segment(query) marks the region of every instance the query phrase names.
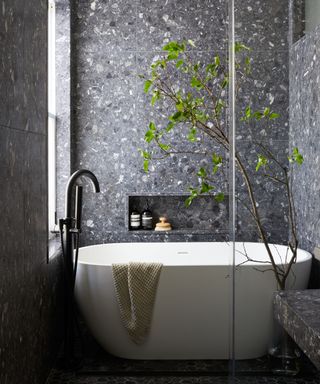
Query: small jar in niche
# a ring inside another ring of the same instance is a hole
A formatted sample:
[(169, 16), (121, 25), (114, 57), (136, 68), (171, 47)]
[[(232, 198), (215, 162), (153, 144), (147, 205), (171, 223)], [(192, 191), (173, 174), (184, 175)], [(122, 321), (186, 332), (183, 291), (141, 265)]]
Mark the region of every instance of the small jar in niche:
[(142, 225), (142, 229), (147, 230), (151, 230), (153, 227), (153, 219), (151, 211), (148, 209), (147, 209), (143, 211), (141, 217)]
[(140, 229), (141, 225), (141, 216), (139, 212), (135, 209), (131, 212), (130, 217), (130, 228), (134, 230)]

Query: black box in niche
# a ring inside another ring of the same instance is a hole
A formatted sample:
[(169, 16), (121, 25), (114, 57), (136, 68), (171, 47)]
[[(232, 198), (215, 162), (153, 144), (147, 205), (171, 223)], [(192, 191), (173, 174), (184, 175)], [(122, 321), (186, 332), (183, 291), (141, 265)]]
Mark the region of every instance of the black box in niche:
[(216, 202), (213, 196), (204, 195), (194, 199), (190, 207), (186, 207), (185, 202), (189, 194), (129, 194), (127, 202), (126, 219), (128, 229), (132, 230), (130, 226), (130, 215), (134, 210), (141, 213), (147, 209), (151, 211), (152, 215), (152, 228), (154, 228), (160, 217), (166, 217), (171, 224), (173, 231), (184, 231), (192, 233), (197, 231), (206, 232), (228, 232), (228, 196), (226, 196), (224, 201), (220, 203)]

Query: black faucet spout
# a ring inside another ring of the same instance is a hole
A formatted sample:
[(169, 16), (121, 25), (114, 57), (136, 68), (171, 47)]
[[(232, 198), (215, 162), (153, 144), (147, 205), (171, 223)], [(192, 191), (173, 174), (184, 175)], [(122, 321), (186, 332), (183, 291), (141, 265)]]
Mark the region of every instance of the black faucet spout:
[(84, 169), (80, 169), (73, 173), (69, 179), (66, 187), (65, 202), (65, 217), (67, 218), (71, 217), (71, 207), (72, 193), (73, 187), (77, 181), (81, 176), (84, 176), (88, 178), (91, 182), (94, 192), (98, 193), (100, 192), (100, 188), (99, 183), (95, 175), (91, 171)]

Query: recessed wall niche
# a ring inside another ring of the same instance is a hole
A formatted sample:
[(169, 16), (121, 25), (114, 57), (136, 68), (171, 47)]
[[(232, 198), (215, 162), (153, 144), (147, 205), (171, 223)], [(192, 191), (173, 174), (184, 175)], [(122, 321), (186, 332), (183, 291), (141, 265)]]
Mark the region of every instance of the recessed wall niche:
[(186, 207), (185, 202), (189, 194), (131, 194), (127, 196), (126, 224), (129, 231), (142, 231), (130, 229), (130, 214), (134, 209), (141, 213), (148, 208), (152, 212), (153, 220), (153, 229), (161, 217), (166, 217), (168, 222), (172, 225), (172, 233), (183, 232), (188, 232), (197, 233), (195, 232), (222, 233), (228, 233), (228, 197), (222, 202), (216, 202), (213, 196), (207, 195), (200, 196), (194, 200), (190, 206)]

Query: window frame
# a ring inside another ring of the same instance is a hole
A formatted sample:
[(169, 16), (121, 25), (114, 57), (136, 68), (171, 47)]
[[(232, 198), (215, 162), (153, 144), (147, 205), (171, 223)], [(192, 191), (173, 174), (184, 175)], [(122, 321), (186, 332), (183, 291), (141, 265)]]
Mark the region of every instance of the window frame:
[(56, 212), (57, 203), (56, 200), (57, 191), (56, 174), (56, 67), (56, 57), (55, 46), (56, 34), (55, 29), (56, 25), (55, 18), (55, 0), (48, 0), (48, 108), (47, 127), (48, 169), (48, 235), (49, 239), (53, 237), (56, 230), (57, 221)]

